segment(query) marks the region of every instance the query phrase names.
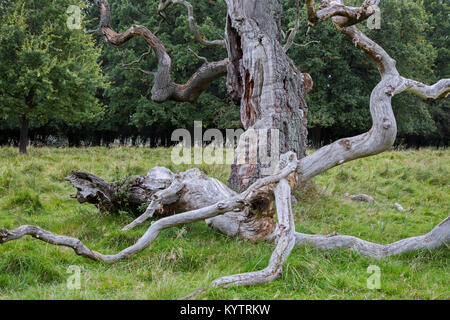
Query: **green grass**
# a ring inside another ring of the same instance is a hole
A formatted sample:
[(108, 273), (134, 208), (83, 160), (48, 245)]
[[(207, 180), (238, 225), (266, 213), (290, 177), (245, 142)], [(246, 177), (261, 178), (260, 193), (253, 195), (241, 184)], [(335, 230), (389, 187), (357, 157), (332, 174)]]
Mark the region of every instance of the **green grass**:
[[(222, 276), (265, 268), (271, 253), (273, 245), (228, 238), (208, 228), (201, 222), (163, 231), (148, 249), (129, 260), (110, 265), (91, 261), (75, 255), (71, 249), (52, 246), (28, 237), (0, 246), (0, 299), (178, 299)], [(296, 219), (296, 228), (298, 232), (327, 234), (335, 231), (380, 243), (389, 243), (405, 237), (426, 233), (449, 214), (450, 151), (425, 150), (390, 152), (370, 158), (357, 160), (331, 170), (315, 179), (316, 184), (304, 192), (296, 191), (297, 203), (293, 206)], [(165, 166), (175, 171), (186, 170), (189, 166), (175, 166), (170, 161), (170, 150), (137, 148), (41, 149), (30, 148), (28, 156), (19, 155), (16, 149), (4, 148), (0, 150), (0, 227), (13, 228), (23, 224), (35, 224), (57, 233), (78, 237), (93, 249), (106, 253), (114, 253), (132, 244), (145, 232), (148, 223), (124, 234), (119, 230), (133, 219), (126, 214), (112, 215), (101, 213), (92, 205), (80, 204), (68, 196), (75, 191), (64, 179), (72, 170), (88, 171), (113, 181), (118, 175), (142, 175), (155, 165)], [(412, 252), (381, 260), (370, 259), (344, 250), (326, 251), (308, 247), (295, 247), (287, 262), (280, 280), (261, 286), (208, 290), (200, 299), (450, 299), (449, 265), (450, 251), (447, 247), (437, 250)], [(67, 289), (68, 269), (72, 265), (82, 266), (82, 290)], [(368, 265), (378, 265), (381, 270), (381, 290), (369, 290), (366, 285)], [(213, 166), (203, 165), (199, 167), (210, 175), (226, 182), (229, 172), (228, 166)], [(343, 196), (347, 193), (369, 193), (379, 204), (353, 202)], [(415, 212), (399, 212), (392, 206), (396, 202)]]

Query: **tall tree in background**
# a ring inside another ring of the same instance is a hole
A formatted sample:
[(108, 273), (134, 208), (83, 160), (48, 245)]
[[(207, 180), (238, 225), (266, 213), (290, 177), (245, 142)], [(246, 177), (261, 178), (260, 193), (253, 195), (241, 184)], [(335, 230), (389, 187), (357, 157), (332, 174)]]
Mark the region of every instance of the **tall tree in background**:
[[(27, 153), (28, 131), (32, 121), (43, 124), (49, 119), (63, 119), (68, 122), (92, 118), (102, 110), (95, 96), (97, 88), (104, 86), (104, 81), (98, 62), (100, 50), (96, 48), (92, 39), (80, 30), (71, 30), (66, 25), (69, 16), (66, 12), (73, 1), (61, 1), (53, 2), (50, 6), (47, 0), (20, 0), (1, 3), (0, 40), (0, 106), (0, 118), (18, 122), (20, 126), (20, 153)], [(79, 5), (84, 5), (80, 0)]]

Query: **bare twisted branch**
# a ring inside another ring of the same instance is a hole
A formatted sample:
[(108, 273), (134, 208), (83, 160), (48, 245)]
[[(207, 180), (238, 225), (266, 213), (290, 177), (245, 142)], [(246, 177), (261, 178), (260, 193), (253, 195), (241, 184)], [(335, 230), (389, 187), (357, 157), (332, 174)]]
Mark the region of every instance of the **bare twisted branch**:
[(193, 13), (193, 8), (191, 4), (187, 1), (183, 0), (165, 0), (167, 1), (160, 0), (160, 3), (158, 7), (158, 13), (161, 14), (172, 4), (182, 4), (187, 8), (188, 12), (188, 20), (190, 28), (196, 40), (203, 45), (208, 46), (220, 46), (225, 48), (226, 46), (225, 40), (214, 40), (210, 41), (205, 39), (204, 37), (199, 31), (196, 25), (195, 20)]
[(307, 15), (310, 26), (313, 26), (332, 17), (338, 16), (346, 18), (345, 22), (340, 23), (341, 28), (353, 25), (363, 21), (367, 19), (374, 14), (379, 1), (380, 0), (365, 0), (361, 7), (352, 7), (346, 6), (339, 0), (324, 0), (321, 5), (321, 10), (316, 11), (315, 0), (306, 0), (305, 3), (307, 7)]

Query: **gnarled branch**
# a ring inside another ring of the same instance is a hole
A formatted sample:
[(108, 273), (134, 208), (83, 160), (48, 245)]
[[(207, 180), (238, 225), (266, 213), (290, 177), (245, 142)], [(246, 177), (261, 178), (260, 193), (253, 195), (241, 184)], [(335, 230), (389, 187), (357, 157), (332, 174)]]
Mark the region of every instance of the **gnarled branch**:
[(340, 23), (340, 27), (347, 27), (356, 24), (365, 20), (375, 13), (377, 4), (379, 3), (379, 0), (365, 0), (361, 7), (352, 7), (346, 6), (339, 0), (324, 0), (321, 5), (321, 10), (316, 11), (315, 4), (315, 0), (306, 0), (305, 3), (307, 7), (307, 13), (309, 24), (313, 26), (332, 17), (338, 16), (346, 18), (345, 21)]
[(183, 0), (165, 0), (167, 1), (160, 0), (160, 3), (158, 7), (158, 13), (161, 14), (172, 4), (182, 4), (187, 8), (188, 12), (188, 18), (189, 26), (196, 40), (203, 45), (208, 46), (217, 46), (226, 47), (225, 40), (216, 40), (210, 41), (205, 39), (199, 31), (196, 25), (195, 20), (193, 13), (193, 8), (191, 4), (187, 1)]
[(282, 267), (292, 250), (295, 244), (295, 225), (291, 205), (291, 190), (289, 183), (286, 179), (281, 179), (274, 191), (276, 203), (278, 221), (278, 226), (274, 233), (276, 236), (276, 246), (269, 261), (268, 266), (263, 270), (227, 276), (214, 280), (211, 285), (217, 287), (221, 286), (226, 287), (234, 285), (248, 285), (261, 284), (278, 279), (281, 275)]
[[(317, 175), (333, 167), (355, 159), (377, 154), (388, 149), (394, 143), (397, 131), (396, 120), (392, 110), (391, 101), (393, 96), (403, 91), (408, 90), (427, 98), (432, 99), (448, 96), (450, 79), (445, 79), (432, 86), (426, 86), (418, 82), (400, 77), (396, 67), (396, 61), (380, 46), (364, 34), (355, 25), (347, 26), (355, 20), (344, 13), (341, 17), (336, 13), (332, 16), (333, 24), (357, 46), (365, 52), (376, 65), (381, 75), (381, 80), (373, 90), (370, 99), (370, 111), (372, 118), (372, 128), (366, 133), (353, 137), (341, 139), (318, 150), (312, 154), (300, 160), (298, 171), (301, 175), (301, 181), (305, 182)], [(344, 5), (342, 0), (334, 0), (330, 3), (323, 1), (327, 7), (321, 10), (336, 8), (340, 8)], [(313, 13), (314, 1), (307, 0), (308, 19), (315, 19)], [(361, 8), (376, 4), (379, 2), (366, 0)]]
[(442, 79), (435, 84), (430, 86), (414, 80), (403, 78), (404, 82), (403, 86), (404, 90), (411, 92), (425, 99), (429, 99), (434, 100), (440, 98), (447, 98), (450, 94), (450, 79)]
[(114, 31), (110, 25), (110, 8), (105, 0), (95, 0), (100, 10), (100, 29), (104, 37), (105, 42), (115, 46), (119, 46), (128, 41), (135, 36), (140, 36), (144, 38), (153, 50), (157, 59), (158, 63), (157, 71), (153, 74), (154, 78), (152, 90), (152, 99), (156, 102), (163, 102), (167, 100), (171, 100), (179, 102), (195, 102), (199, 96), (208, 86), (213, 81), (226, 74), (227, 70), (228, 58), (218, 62), (204, 63), (198, 70), (186, 83), (182, 85), (174, 83), (171, 79), (170, 73), (171, 65), (171, 59), (164, 46), (161, 42), (150, 30), (143, 26), (137, 25), (133, 25), (127, 30), (119, 34)]
[[(113, 263), (123, 259), (129, 258), (149, 246), (162, 230), (179, 225), (209, 219), (230, 212), (243, 210), (267, 195), (270, 191), (269, 185), (277, 183), (282, 179), (286, 179), (288, 175), (294, 173), (297, 159), (295, 158), (295, 154), (288, 153), (289, 158), (285, 168), (280, 173), (275, 175), (270, 179), (264, 179), (265, 183), (258, 182), (254, 183), (247, 191), (237, 195), (230, 190), (226, 190), (226, 194), (232, 195), (211, 205), (166, 217), (159, 220), (153, 223), (142, 237), (133, 245), (123, 250), (116, 254), (106, 255), (92, 250), (83, 244), (81, 240), (71, 237), (55, 234), (36, 226), (31, 226), (27, 225), (21, 226), (14, 230), (0, 229), (0, 244), (21, 238), (27, 235), (30, 235), (37, 239), (54, 245), (70, 247), (74, 250), (76, 254), (95, 260), (99, 260), (108, 263)], [(178, 181), (174, 181), (166, 192), (161, 191), (154, 200), (155, 202), (167, 200), (175, 196), (182, 186)], [(184, 175), (189, 179), (197, 180), (201, 175), (198, 170), (188, 170)], [(155, 168), (159, 173), (162, 168)], [(160, 200), (156, 199), (166, 193)]]

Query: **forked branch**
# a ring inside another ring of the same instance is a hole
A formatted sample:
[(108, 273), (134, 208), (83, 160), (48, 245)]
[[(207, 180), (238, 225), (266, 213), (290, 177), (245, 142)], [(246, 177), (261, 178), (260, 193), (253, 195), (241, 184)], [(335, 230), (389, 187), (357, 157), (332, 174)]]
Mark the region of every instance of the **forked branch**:
[[(223, 218), (222, 226), (226, 224), (227, 213), (245, 214), (270, 196), (274, 196), (279, 223), (264, 236), (264, 240), (277, 242), (268, 266), (260, 271), (229, 276), (214, 280), (212, 286), (247, 285), (261, 283), (277, 279), (281, 275), (282, 266), (295, 245), (310, 244), (323, 249), (349, 249), (369, 257), (380, 258), (417, 249), (434, 249), (450, 242), (450, 216), (425, 235), (408, 238), (391, 244), (380, 245), (349, 236), (331, 234), (327, 236), (296, 233), (291, 205), (291, 189), (299, 183), (304, 182), (333, 167), (354, 159), (377, 154), (389, 148), (396, 138), (397, 128), (391, 104), (392, 96), (404, 91), (410, 91), (427, 99), (447, 97), (450, 92), (450, 79), (444, 79), (430, 86), (400, 76), (396, 68), (396, 63), (385, 50), (365, 35), (354, 25), (372, 15), (378, 0), (366, 0), (360, 8), (346, 7), (341, 0), (323, 1), (321, 10), (316, 11), (313, 0), (306, 0), (309, 21), (312, 26), (331, 17), (335, 26), (370, 57), (380, 72), (381, 80), (373, 90), (370, 99), (370, 109), (373, 125), (369, 131), (360, 135), (339, 140), (318, 150), (305, 158), (298, 160), (292, 152), (283, 155), (281, 161), (282, 166), (276, 174), (258, 180), (239, 195), (224, 186), (219, 186), (222, 196), (207, 204), (200, 202), (203, 207), (192, 210), (192, 203), (201, 192), (205, 193), (206, 185), (199, 181), (200, 174), (191, 176), (191, 180), (201, 185), (185, 200), (183, 209), (188, 211), (163, 218), (153, 223), (136, 243), (116, 254), (106, 255), (90, 249), (76, 238), (54, 234), (39, 227), (26, 225), (13, 230), (0, 229), (0, 244), (15, 240), (28, 235), (45, 242), (56, 245), (70, 247), (80, 256), (109, 263), (128, 258), (148, 247), (163, 229), (184, 224), (214, 218)], [(111, 28), (109, 7), (104, 0), (96, 0), (101, 13), (99, 29), (108, 43), (119, 46), (137, 35), (145, 39), (157, 57), (158, 67), (152, 92), (154, 101), (172, 100), (193, 102), (209, 83), (226, 72), (227, 60), (204, 64), (185, 85), (177, 85), (170, 80), (171, 59), (160, 40), (144, 26), (135, 25), (119, 35)], [(88, 201), (93, 197), (106, 199), (112, 193), (111, 184), (94, 176), (87, 177), (74, 172), (70, 178), (79, 190), (76, 198)], [(164, 185), (165, 189), (156, 192), (152, 198), (147, 212), (124, 228), (128, 229), (143, 222), (162, 206), (179, 200), (178, 192), (187, 185), (173, 179), (171, 184)], [(192, 7), (182, 0), (167, 0), (161, 6), (179, 3), (186, 5), (194, 27)]]
[[(333, 167), (355, 159), (377, 154), (386, 150), (394, 143), (397, 132), (396, 120), (392, 110), (391, 101), (393, 96), (407, 90), (429, 99), (434, 99), (447, 96), (450, 91), (449, 85), (450, 79), (444, 79), (432, 86), (427, 86), (415, 81), (403, 78), (399, 74), (396, 67), (396, 61), (380, 46), (368, 37), (353, 24), (355, 18), (346, 14), (340, 15), (336, 13), (323, 19), (331, 17), (335, 26), (348, 37), (351, 42), (364, 51), (377, 67), (381, 76), (381, 80), (373, 90), (370, 99), (370, 111), (373, 124), (369, 131), (358, 136), (341, 139), (318, 150), (312, 154), (300, 160), (298, 171), (301, 175), (301, 179), (304, 183), (317, 175)], [(335, 0), (329, 3), (324, 1), (326, 6), (323, 10), (338, 12), (337, 8), (345, 7), (342, 0)], [(315, 13), (314, 1), (307, 0), (308, 19), (313, 19), (312, 22), (316, 21), (314, 17), (320, 15)], [(379, 2), (366, 0), (360, 8), (366, 8)]]
[(321, 6), (321, 10), (317, 11), (316, 9), (315, 0), (306, 0), (307, 12), (308, 20), (310, 25), (313, 26), (332, 17), (340, 16), (346, 18), (345, 22), (340, 23), (341, 28), (356, 24), (365, 20), (375, 13), (379, 0), (365, 0), (361, 7), (352, 7), (346, 6), (339, 0), (323, 0)]
[(21, 238), (24, 236), (29, 235), (37, 239), (54, 245), (70, 247), (79, 255), (94, 260), (99, 260), (108, 263), (113, 263), (132, 256), (148, 247), (159, 234), (162, 230), (179, 225), (204, 220), (235, 209), (244, 207), (244, 203), (240, 197), (234, 197), (207, 207), (175, 215), (161, 219), (152, 224), (141, 238), (133, 245), (123, 250), (116, 254), (108, 255), (102, 254), (90, 249), (82, 243), (82, 241), (76, 238), (55, 234), (36, 226), (24, 225), (14, 230), (0, 229), (0, 244)]
[[(201, 208), (163, 218), (153, 223), (142, 237), (133, 245), (123, 250), (116, 254), (108, 255), (102, 254), (90, 249), (82, 243), (82, 241), (76, 238), (55, 234), (36, 226), (23, 225), (14, 230), (0, 229), (0, 244), (21, 238), (27, 235), (32, 236), (37, 239), (54, 245), (70, 247), (79, 255), (84, 257), (109, 263), (113, 263), (123, 259), (129, 258), (149, 246), (162, 230), (179, 225), (205, 220), (225, 213), (243, 209), (249, 206), (254, 202), (266, 196), (268, 192), (267, 185), (277, 183), (295, 171), (296, 158), (294, 153), (289, 153), (289, 161), (286, 166), (289, 170), (284, 169), (280, 173), (273, 176), (272, 179), (266, 179), (264, 183), (255, 183), (244, 193), (224, 199), (211, 205)], [(163, 196), (164, 191), (157, 193), (154, 202), (161, 202), (157, 199), (167, 199), (171, 197), (166, 194), (174, 196), (183, 185), (177, 181), (174, 181)], [(132, 227), (142, 221), (136, 221), (131, 224)]]
[(189, 26), (196, 40), (203, 45), (208, 46), (220, 46), (225, 48), (226, 44), (225, 45), (225, 40), (214, 40), (210, 41), (205, 39), (205, 38), (199, 31), (196, 25), (192, 5), (188, 1), (182, 0), (160, 0), (160, 3), (158, 7), (158, 13), (163, 14), (168, 7), (173, 4), (180, 4), (184, 5), (187, 9), (188, 13), (188, 18)]
[(148, 28), (138, 25), (133, 25), (127, 30), (121, 33), (116, 33), (112, 28), (110, 24), (110, 8), (108, 4), (105, 0), (96, 0), (100, 13), (100, 24), (99, 28), (103, 34), (105, 42), (115, 46), (120, 46), (135, 36), (139, 36), (144, 38), (153, 50), (158, 62), (157, 72), (153, 73), (154, 78), (152, 90), (152, 99), (156, 102), (163, 102), (169, 100), (180, 102), (195, 102), (203, 91), (208, 87), (210, 83), (226, 74), (227, 70), (228, 59), (216, 62), (204, 63), (192, 77), (183, 85), (177, 84), (172, 81), (170, 73), (171, 67), (171, 59), (164, 46), (161, 42)]
[(269, 261), (268, 265), (265, 269), (258, 271), (226, 276), (213, 281), (211, 285), (217, 287), (221, 286), (226, 287), (234, 285), (250, 285), (261, 284), (278, 279), (281, 275), (282, 271), (282, 267), (292, 250), (295, 244), (295, 225), (291, 205), (291, 190), (289, 183), (286, 179), (282, 179), (274, 190), (276, 205), (278, 221), (277, 229), (275, 231), (276, 246)]

